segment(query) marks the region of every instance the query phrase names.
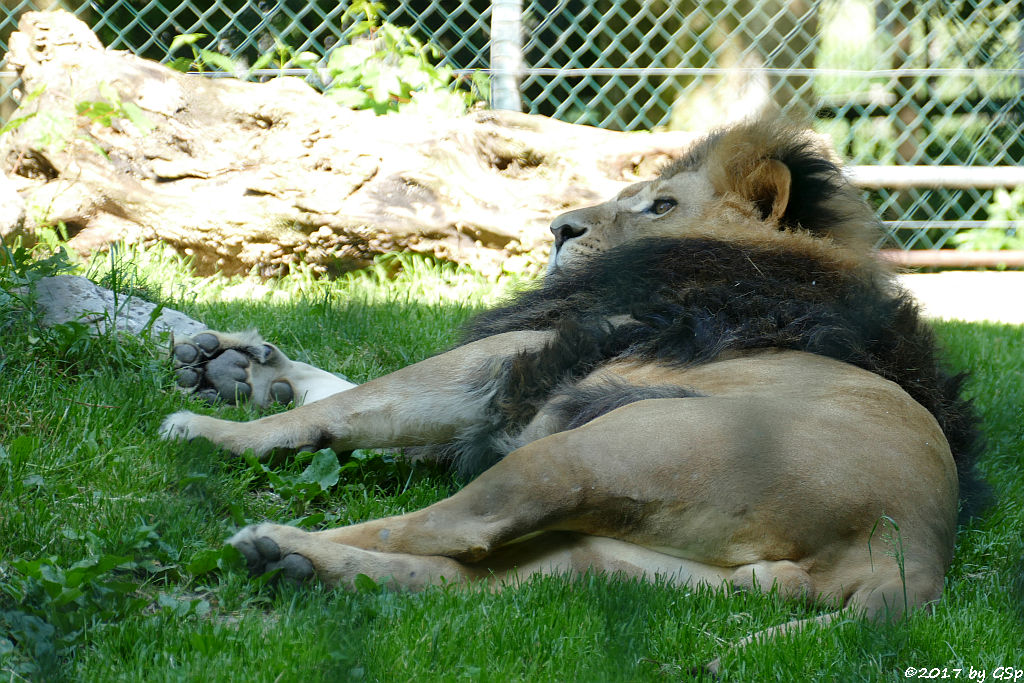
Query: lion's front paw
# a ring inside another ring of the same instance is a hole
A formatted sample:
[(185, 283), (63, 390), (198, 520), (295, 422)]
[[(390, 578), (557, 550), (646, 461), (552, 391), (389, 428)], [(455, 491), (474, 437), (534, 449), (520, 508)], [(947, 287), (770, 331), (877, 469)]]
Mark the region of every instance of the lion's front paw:
[(260, 575), (277, 569), (281, 569), (281, 575), (289, 580), (297, 582), (307, 582), (315, 576), (315, 570), (312, 562), (301, 554), (289, 551), (289, 545), (284, 536), (306, 533), (294, 528), (265, 523), (246, 527), (226, 541), (241, 552), (246, 560), (249, 571), (254, 575)]
[(267, 343), (255, 332), (230, 334), (212, 331), (206, 331), (195, 336), (176, 338), (172, 351), (176, 382), (181, 389), (200, 397), (209, 402), (224, 401), (232, 405), (241, 400), (251, 400), (261, 406), (277, 403), (291, 403), (295, 398), (295, 391), (291, 383), (283, 377), (280, 367), (287, 363), (287, 359), (276, 347)]
[(159, 430), (160, 439), (169, 440), (188, 440), (200, 435), (195, 427), (195, 421), (196, 415), (189, 411), (181, 411), (170, 415), (164, 419)]

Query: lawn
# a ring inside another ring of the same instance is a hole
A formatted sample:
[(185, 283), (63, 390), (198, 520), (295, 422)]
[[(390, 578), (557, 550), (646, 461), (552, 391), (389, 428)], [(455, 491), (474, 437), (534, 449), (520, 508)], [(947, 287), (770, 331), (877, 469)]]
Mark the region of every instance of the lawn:
[[(404, 680), (557, 681), (679, 680), (690, 668), (721, 654), (725, 680), (905, 680), (908, 667), (966, 680), (972, 667), (992, 680), (1024, 665), (1024, 592), (1021, 585), (1024, 524), (1024, 326), (946, 323), (937, 326), (952, 365), (974, 373), (969, 388), (984, 418), (989, 444), (980, 466), (997, 493), (996, 504), (963, 530), (942, 603), (901, 623), (880, 627), (853, 621), (730, 652), (726, 646), (747, 634), (815, 611), (768, 595), (726, 595), (592, 576), (581, 579), (537, 578), (502, 594), (448, 585), (413, 595), (387, 591), (368, 582), (355, 593), (251, 580), (221, 543), (241, 524), (270, 518), (305, 525), (343, 524), (414, 509), (446, 495), (458, 486), (450, 475), (378, 452), (359, 452), (342, 464), (316, 468), (311, 454), (270, 468), (229, 458), (206, 443), (166, 443), (155, 439), (161, 417), (182, 407), (242, 419), (256, 415), (250, 408), (209, 408), (173, 391), (165, 346), (107, 336), (91, 338), (73, 325), (47, 331), (37, 326), (18, 299), (0, 295), (0, 678), (7, 680), (400, 681)], [(384, 259), (373, 269), (328, 282), (300, 273), (270, 283), (193, 277), (181, 262), (158, 249), (79, 267), (94, 279), (143, 293), (220, 329), (257, 328), (291, 355), (363, 381), (422, 358), (453, 343), (459, 322), (519, 284), (519, 277), (489, 280), (469, 271), (408, 257)], [(0, 266), (0, 284), (31, 277), (44, 266)]]

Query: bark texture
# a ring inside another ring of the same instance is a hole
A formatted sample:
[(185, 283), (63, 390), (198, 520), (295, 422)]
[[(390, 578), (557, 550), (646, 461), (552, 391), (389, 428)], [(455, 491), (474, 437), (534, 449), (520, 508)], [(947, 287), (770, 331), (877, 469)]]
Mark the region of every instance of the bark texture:
[[(366, 265), (373, 256), (395, 250), (411, 250), (493, 271), (509, 256), (546, 247), (549, 221), (558, 213), (607, 198), (631, 182), (648, 177), (693, 141), (688, 133), (617, 133), (516, 113), (479, 110), (458, 118), (402, 114), (379, 116), (338, 106), (296, 78), (280, 78), (262, 84), (185, 75), (127, 53), (105, 49), (85, 24), (67, 12), (24, 13), (9, 43), (8, 62), (23, 78), (21, 116), (30, 116), (0, 141), (0, 168), (24, 205), (25, 212), (3, 222), (5, 236), (63, 223), (79, 251), (91, 251), (115, 240), (164, 241), (192, 257), (199, 272), (280, 274), (301, 260), (330, 273)], [(105, 120), (96, 114), (95, 104), (113, 106), (114, 114)]]

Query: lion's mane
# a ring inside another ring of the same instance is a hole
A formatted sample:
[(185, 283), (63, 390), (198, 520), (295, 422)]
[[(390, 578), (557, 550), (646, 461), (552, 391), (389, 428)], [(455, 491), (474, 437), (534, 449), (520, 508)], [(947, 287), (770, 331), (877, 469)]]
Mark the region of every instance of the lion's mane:
[[(608, 360), (625, 359), (687, 365), (706, 363), (724, 352), (768, 348), (800, 350), (851, 363), (897, 383), (934, 416), (948, 439), (958, 471), (963, 519), (979, 512), (988, 491), (976, 476), (974, 462), (981, 449), (979, 422), (970, 402), (961, 395), (966, 375), (949, 373), (941, 366), (934, 333), (922, 320), (918, 306), (868, 254), (878, 221), (816, 139), (783, 124), (768, 122), (710, 136), (662, 173), (663, 178), (705, 166), (712, 174), (744, 174), (744, 167), (767, 157), (784, 162), (792, 175), (791, 201), (776, 233), (766, 232), (763, 239), (735, 239), (721, 235), (637, 240), (548, 275), (537, 287), (471, 320), (464, 330), (463, 343), (500, 333), (521, 330), (554, 330), (555, 338), (540, 351), (521, 354), (496, 373), (491, 368), (481, 380), (481, 390), (490, 395), (490, 420), (465, 432), (445, 449), (458, 471), (467, 478), (477, 475), (519, 445), (515, 437), (542, 406), (556, 406), (569, 429), (620, 406), (646, 398), (697, 396), (691, 387), (635, 387), (616, 382), (582, 388), (575, 384)], [(627, 313), (633, 322), (612, 326), (607, 320)]]

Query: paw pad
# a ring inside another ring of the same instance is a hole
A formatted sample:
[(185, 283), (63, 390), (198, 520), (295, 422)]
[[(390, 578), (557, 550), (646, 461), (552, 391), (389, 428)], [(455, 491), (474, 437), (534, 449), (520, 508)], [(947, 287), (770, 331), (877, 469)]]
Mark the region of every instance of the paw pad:
[(274, 570), (281, 570), (281, 576), (288, 580), (296, 582), (305, 582), (315, 578), (315, 570), (311, 561), (304, 556), (297, 553), (288, 553), (282, 557), (280, 546), (271, 537), (258, 535), (246, 529), (228, 542), (241, 552), (246, 559), (247, 567), (251, 574), (258, 576)]
[(294, 399), (294, 391), (290, 383), (283, 381), (277, 381), (272, 384), (270, 388), (270, 394), (274, 401), (284, 404), (291, 403)]
[(176, 384), (182, 389), (208, 402), (214, 403), (222, 401), (233, 404), (241, 400), (254, 400), (260, 405), (275, 403), (291, 403), (295, 398), (294, 388), (287, 380), (275, 378), (276, 357), (282, 357), (273, 345), (263, 342), (255, 333), (227, 334), (204, 332), (191, 338), (181, 339), (173, 346), (172, 353)]

